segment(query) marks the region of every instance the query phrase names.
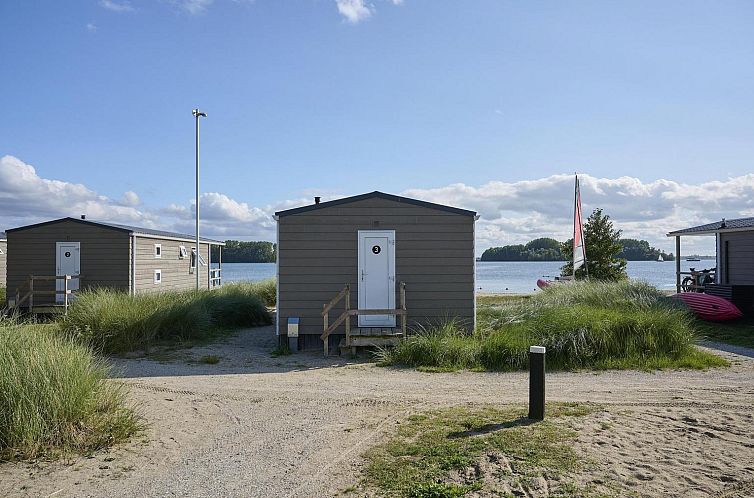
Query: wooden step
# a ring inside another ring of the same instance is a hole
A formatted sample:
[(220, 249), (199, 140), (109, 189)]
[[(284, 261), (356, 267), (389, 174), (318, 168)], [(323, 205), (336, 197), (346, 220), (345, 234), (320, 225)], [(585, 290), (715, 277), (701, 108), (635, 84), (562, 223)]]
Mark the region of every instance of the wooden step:
[(368, 348), (394, 346), (398, 344), (403, 337), (403, 333), (391, 333), (383, 335), (355, 335), (352, 333), (350, 340), (350, 345), (347, 345), (345, 339), (341, 340), (339, 345), (340, 353), (343, 354), (350, 354), (356, 357), (357, 348)]

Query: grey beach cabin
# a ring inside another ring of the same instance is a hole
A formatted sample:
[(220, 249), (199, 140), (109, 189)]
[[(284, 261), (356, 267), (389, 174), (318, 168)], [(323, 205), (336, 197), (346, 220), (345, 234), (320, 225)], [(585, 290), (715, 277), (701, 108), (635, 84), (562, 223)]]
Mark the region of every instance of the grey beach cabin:
[(7, 257), (7, 237), (5, 232), (0, 232), (0, 288), (5, 288), (6, 286)]
[[(400, 337), (407, 330), (455, 319), (469, 329), (475, 327), (475, 212), (375, 191), (366, 194), (320, 203), (318, 197), (312, 205), (277, 212), (277, 332), (281, 343), (300, 349), (328, 348), (337, 346), (346, 347), (385, 344), (379, 340)], [(394, 312), (376, 314), (381, 309)]]
[[(62, 304), (65, 300), (64, 289), (74, 292), (90, 288), (107, 288), (124, 291), (130, 294), (192, 289), (196, 286), (195, 272), (199, 271), (201, 287), (210, 289), (220, 285), (221, 250), (218, 263), (211, 260), (211, 246), (224, 246), (223, 242), (202, 238), (197, 258), (195, 239), (190, 235), (76, 218), (63, 218), (7, 230), (7, 300), (9, 306), (25, 308), (36, 306)], [(34, 294), (30, 302), (28, 296), (31, 285)]]
[[(749, 218), (729, 219), (683, 229), (668, 233), (667, 237), (674, 237), (676, 242), (676, 255), (681, 255), (681, 238), (689, 236), (715, 236), (716, 245), (716, 270), (714, 283), (705, 285), (703, 291), (709, 294), (714, 294), (732, 301), (745, 315), (754, 316), (754, 216)], [(680, 265), (681, 258), (676, 256), (676, 282), (677, 292), (681, 292), (681, 279), (690, 272), (682, 272)]]

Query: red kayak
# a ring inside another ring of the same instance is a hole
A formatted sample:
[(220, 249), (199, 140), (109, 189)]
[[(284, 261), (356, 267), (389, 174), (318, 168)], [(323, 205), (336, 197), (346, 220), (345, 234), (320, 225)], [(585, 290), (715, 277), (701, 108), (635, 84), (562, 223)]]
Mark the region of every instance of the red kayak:
[(717, 296), (701, 293), (687, 292), (673, 295), (673, 299), (678, 299), (684, 302), (690, 310), (700, 319), (711, 321), (722, 321), (731, 320), (739, 318), (744, 314), (732, 303), (723, 298)]
[(548, 287), (553, 284), (553, 282), (548, 280), (540, 279), (538, 279), (536, 283), (537, 287), (541, 288), (539, 289), (544, 289)]

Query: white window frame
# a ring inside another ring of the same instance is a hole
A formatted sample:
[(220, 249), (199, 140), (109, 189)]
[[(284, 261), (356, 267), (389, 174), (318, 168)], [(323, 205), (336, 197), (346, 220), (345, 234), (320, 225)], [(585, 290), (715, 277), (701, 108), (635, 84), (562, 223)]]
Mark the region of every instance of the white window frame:
[(153, 283), (156, 285), (161, 284), (162, 282), (162, 278), (161, 269), (155, 269), (154, 272), (154, 279)]
[(179, 259), (184, 259), (188, 256), (188, 252), (185, 245), (180, 245), (179, 248)]
[(162, 248), (161, 244), (157, 243), (155, 243), (154, 246), (154, 255), (155, 259), (161, 259), (162, 253)]

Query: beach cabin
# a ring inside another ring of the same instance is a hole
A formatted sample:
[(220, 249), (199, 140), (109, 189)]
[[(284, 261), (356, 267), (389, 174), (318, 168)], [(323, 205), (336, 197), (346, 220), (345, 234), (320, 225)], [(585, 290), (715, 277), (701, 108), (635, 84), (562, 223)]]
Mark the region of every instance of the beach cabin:
[(6, 287), (7, 247), (7, 238), (5, 232), (0, 232), (0, 288), (4, 288)]
[[(702, 289), (705, 293), (717, 295), (733, 302), (745, 314), (754, 316), (754, 218), (730, 219), (687, 228), (668, 233), (668, 237), (675, 237), (676, 255), (681, 255), (681, 238), (688, 236), (714, 236), (716, 241), (716, 270), (714, 278), (714, 282), (704, 285)], [(676, 284), (677, 292), (682, 292), (682, 279), (691, 273), (681, 271), (680, 257), (676, 257)]]
[(34, 309), (41, 307), (67, 306), (70, 295), (82, 289), (101, 287), (125, 291), (131, 294), (191, 289), (196, 287), (196, 272), (199, 272), (201, 288), (214, 288), (221, 284), (221, 255), (217, 263), (212, 261), (210, 247), (223, 246), (223, 242), (201, 238), (200, 250), (197, 254), (194, 236), (124, 225), (88, 220), (83, 218), (64, 218), (7, 230), (7, 304), (11, 307)]
[(376, 191), (323, 203), (316, 197), (314, 204), (277, 212), (277, 331), (281, 344), (289, 344), (292, 349), (324, 348), (326, 354), (332, 347), (350, 348), (353, 352), (357, 346), (383, 345), (392, 343), (413, 329), (455, 319), (471, 330), (475, 323), (475, 212)]

